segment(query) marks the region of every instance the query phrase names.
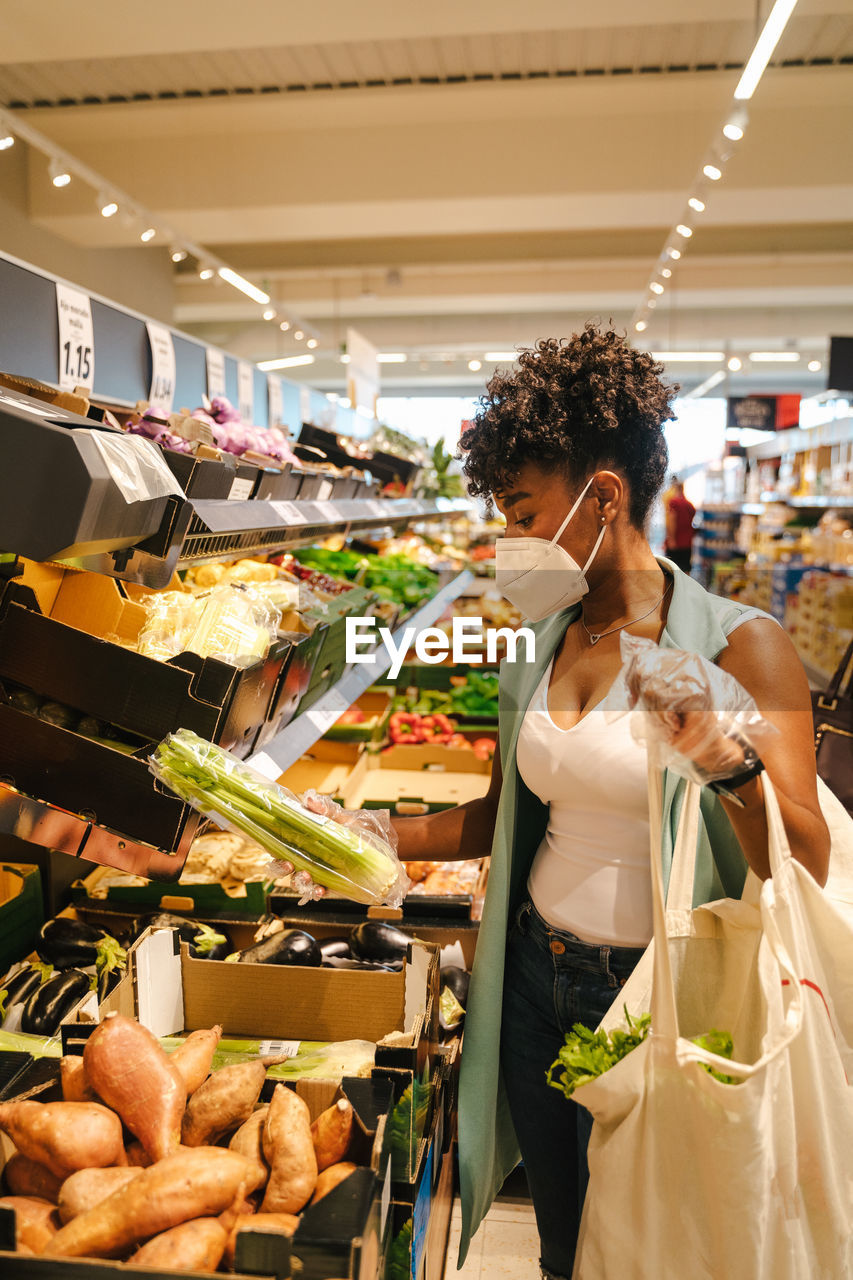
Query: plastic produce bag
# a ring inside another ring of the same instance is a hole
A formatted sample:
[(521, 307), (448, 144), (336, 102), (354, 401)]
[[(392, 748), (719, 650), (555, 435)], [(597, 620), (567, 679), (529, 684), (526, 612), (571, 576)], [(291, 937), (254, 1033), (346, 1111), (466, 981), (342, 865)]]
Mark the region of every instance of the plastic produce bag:
[(149, 616), (139, 635), (138, 650), (147, 656), (165, 660), (184, 652), (193, 652), (202, 657), (215, 658), (237, 668), (250, 666), (265, 657), (281, 623), (281, 612), (272, 602), (251, 587), (235, 584), (217, 586), (203, 596), (180, 592), (164, 592), (145, 598), (142, 602)]
[(216, 823), (245, 836), (262, 846), (275, 862), (287, 862), (318, 885), (353, 901), (374, 905), (400, 906), (410, 882), (390, 843), (380, 833), (375, 814), (357, 814), (360, 821), (336, 822), (323, 813), (313, 812), (286, 788), (271, 782), (236, 757), (187, 730), (180, 730), (159, 744), (149, 762), (151, 772), (173, 792)]
[[(779, 731), (762, 717), (754, 701), (734, 677), (703, 657), (681, 650), (661, 648), (654, 642), (622, 632), (621, 643), (623, 667), (607, 700), (607, 714), (613, 716), (632, 711), (631, 730), (636, 742), (645, 743), (660, 766), (701, 785), (734, 776), (742, 768), (746, 749), (753, 748), (760, 756), (761, 744)], [(696, 757), (705, 758), (706, 765), (696, 764)]]

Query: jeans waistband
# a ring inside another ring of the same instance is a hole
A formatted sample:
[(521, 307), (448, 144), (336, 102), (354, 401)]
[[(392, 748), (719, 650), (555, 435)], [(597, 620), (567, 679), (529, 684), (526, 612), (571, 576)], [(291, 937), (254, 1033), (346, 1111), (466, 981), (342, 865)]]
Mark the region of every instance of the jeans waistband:
[(516, 912), (515, 923), (522, 936), (529, 937), (537, 946), (548, 952), (557, 967), (573, 967), (609, 975), (615, 970), (624, 975), (634, 968), (645, 951), (645, 947), (627, 947), (586, 942), (570, 932), (553, 927), (540, 915), (531, 901), (527, 899)]

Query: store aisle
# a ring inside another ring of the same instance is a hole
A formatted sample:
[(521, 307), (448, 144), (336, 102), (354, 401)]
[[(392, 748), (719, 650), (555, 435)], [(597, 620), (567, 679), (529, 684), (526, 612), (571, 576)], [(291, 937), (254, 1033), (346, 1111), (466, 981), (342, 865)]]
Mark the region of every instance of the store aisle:
[(457, 1198), (453, 1207), (444, 1280), (539, 1280), (538, 1255), (539, 1244), (532, 1204), (528, 1201), (499, 1200), (495, 1202), (473, 1240), (464, 1268), (460, 1272), (456, 1269), (458, 1245), (461, 1227), (461, 1209)]

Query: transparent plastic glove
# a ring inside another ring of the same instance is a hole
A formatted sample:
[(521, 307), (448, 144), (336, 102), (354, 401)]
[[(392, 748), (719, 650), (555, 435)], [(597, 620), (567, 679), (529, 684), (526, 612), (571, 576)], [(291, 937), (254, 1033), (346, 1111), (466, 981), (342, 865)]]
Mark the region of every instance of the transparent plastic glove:
[(645, 743), (661, 766), (701, 785), (731, 777), (749, 766), (753, 752), (760, 756), (763, 743), (779, 731), (762, 717), (754, 701), (734, 677), (700, 655), (660, 647), (648, 640), (623, 633), (621, 640), (623, 667), (609, 703), (632, 710), (631, 731), (636, 741)]
[[(384, 842), (396, 853), (398, 841), (396, 832), (391, 822), (390, 810), (347, 810), (329, 796), (318, 792), (314, 789), (309, 789), (300, 797), (300, 801), (308, 810), (347, 827), (354, 828), (366, 839)], [(299, 905), (311, 900), (319, 900), (327, 892), (320, 886), (314, 885), (307, 873), (298, 871), (291, 879), (291, 885), (295, 890), (303, 892)], [(406, 874), (400, 873), (406, 884), (400, 886), (404, 895), (412, 885)]]

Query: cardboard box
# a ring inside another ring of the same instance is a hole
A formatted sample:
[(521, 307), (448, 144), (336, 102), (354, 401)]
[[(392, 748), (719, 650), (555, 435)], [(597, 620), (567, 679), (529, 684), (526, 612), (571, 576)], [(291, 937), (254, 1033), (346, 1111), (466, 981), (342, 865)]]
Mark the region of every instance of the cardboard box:
[(370, 690), (359, 698), (354, 705), (360, 709), (365, 718), (361, 722), (346, 724), (334, 723), (324, 736), (328, 739), (337, 741), (380, 742), (386, 735), (388, 722), (391, 712), (391, 696), (387, 692)]
[(476, 759), (471, 753), (460, 750), (454, 754), (451, 768), (447, 768), (447, 747), (411, 746), (395, 747), (377, 754), (366, 755), (362, 769), (354, 769), (342, 793), (346, 808), (385, 808), (401, 815), (435, 812), (483, 797), (489, 788), (490, 764)]
[(419, 1176), (416, 1196), (413, 1204), (394, 1202), (393, 1207), (393, 1233), (386, 1266), (385, 1280), (443, 1280), (447, 1263), (447, 1250), (453, 1199), (454, 1157), (452, 1149), (442, 1152), (438, 1143), (432, 1142), (429, 1147)]
[(364, 768), (362, 761), (364, 745), (358, 742), (343, 742), (320, 737), (308, 751), (277, 779), (279, 784), (288, 788), (297, 795), (301, 795), (305, 790), (314, 789), (323, 794), (338, 797), (343, 795), (354, 772), (360, 775)]
[(41, 877), (38, 867), (29, 864), (3, 863), (0, 867), (0, 975), (4, 974), (9, 967), (27, 955), (34, 949), (44, 917)]
[(71, 891), (73, 903), (85, 914), (101, 913), (111, 907), (124, 908), (126, 916), (160, 910), (196, 917), (202, 922), (211, 923), (220, 917), (223, 924), (229, 919), (251, 920), (256, 922), (266, 911), (268, 896), (272, 886), (272, 881), (242, 882), (242, 892), (237, 896), (227, 894), (219, 883), (174, 884), (168, 887), (154, 881), (138, 886), (108, 884), (106, 897), (93, 896), (97, 886), (111, 874), (102, 868), (97, 868), (84, 878), (74, 883)]

